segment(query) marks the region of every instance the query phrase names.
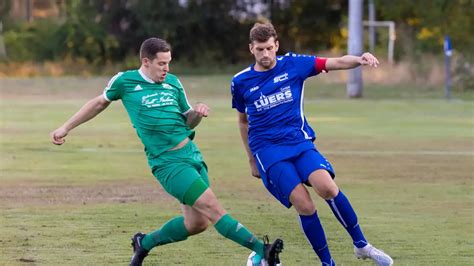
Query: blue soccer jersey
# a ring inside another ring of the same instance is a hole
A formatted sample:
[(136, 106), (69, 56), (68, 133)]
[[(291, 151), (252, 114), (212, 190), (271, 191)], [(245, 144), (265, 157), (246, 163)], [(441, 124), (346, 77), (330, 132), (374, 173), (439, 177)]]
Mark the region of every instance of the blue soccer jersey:
[[(320, 67), (316, 67), (317, 57), (289, 53), (284, 56), (277, 57), (276, 64), (272, 69), (262, 72), (254, 71), (254, 64), (233, 76), (231, 87), (232, 97), (232, 107), (247, 115), (249, 125), (248, 138), (250, 149), (260, 162), (265, 161), (264, 165), (271, 165), (274, 161), (283, 159), (281, 155), (282, 149), (287, 157), (298, 150), (314, 147), (312, 143), (316, 137), (315, 133), (308, 123), (304, 115), (303, 108), (304, 82), (308, 77), (316, 75), (320, 72)], [(278, 154), (273, 152), (278, 147)]]

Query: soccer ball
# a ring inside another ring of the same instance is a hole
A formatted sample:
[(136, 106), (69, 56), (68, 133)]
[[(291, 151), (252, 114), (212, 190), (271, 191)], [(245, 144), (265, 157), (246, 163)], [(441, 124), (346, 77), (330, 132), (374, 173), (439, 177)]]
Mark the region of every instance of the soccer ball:
[[(256, 252), (252, 252), (248, 257), (246, 266), (268, 266), (268, 265), (267, 261), (256, 254)], [(281, 266), (280, 262), (279, 264), (278, 262), (277, 266)], [(257, 260), (261, 259), (260, 260), (260, 261)]]
[[(265, 259), (261, 258), (253, 251), (248, 257), (247, 262), (247, 266), (268, 266), (268, 264)], [(258, 259), (260, 259), (259, 263), (258, 260)]]

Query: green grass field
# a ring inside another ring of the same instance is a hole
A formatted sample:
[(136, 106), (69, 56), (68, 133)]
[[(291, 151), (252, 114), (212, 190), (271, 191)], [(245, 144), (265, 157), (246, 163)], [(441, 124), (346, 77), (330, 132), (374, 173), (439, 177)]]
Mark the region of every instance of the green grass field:
[[(0, 79), (1, 102), (0, 141), (0, 265), (127, 265), (131, 253), (129, 237), (139, 230), (146, 232), (157, 228), (168, 219), (179, 214), (179, 204), (164, 192), (149, 171), (141, 146), (120, 103), (115, 103), (95, 119), (71, 132), (65, 145), (58, 147), (49, 142), (49, 132), (62, 123), (90, 97), (98, 95), (106, 82), (106, 78), (38, 78), (34, 79)], [(443, 101), (443, 91), (405, 86), (381, 87), (369, 84), (362, 100), (344, 99), (344, 84), (335, 85), (311, 80), (307, 83), (305, 113), (318, 134), (317, 147), (335, 166), (338, 183), (348, 196), (357, 212), (361, 226), (370, 241), (393, 256), (396, 265), (474, 265), (474, 102), (464, 100)], [(282, 237), (286, 244), (282, 259), (283, 265), (319, 265), (316, 257), (300, 230), (294, 209), (286, 210), (267, 193), (260, 181), (250, 176), (246, 158), (237, 129), (235, 110), (230, 109), (228, 86), (229, 76), (183, 77), (191, 101), (205, 101), (214, 111), (198, 128), (196, 140), (209, 166), (213, 189), (226, 209), (257, 235), (269, 234), (271, 238)], [(186, 241), (156, 248), (146, 260), (146, 265), (244, 265), (250, 251), (224, 239), (211, 227), (207, 231)], [(324, 202), (313, 193), (332, 253), (339, 265), (372, 265), (372, 262), (355, 260), (350, 239)]]

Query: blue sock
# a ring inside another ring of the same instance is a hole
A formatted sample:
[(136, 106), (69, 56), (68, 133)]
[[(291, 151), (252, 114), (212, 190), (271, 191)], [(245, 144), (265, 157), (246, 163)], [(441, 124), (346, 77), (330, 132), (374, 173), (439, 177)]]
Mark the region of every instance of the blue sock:
[(301, 215), (299, 216), (301, 224), (303, 231), (313, 248), (323, 264), (324, 265), (336, 265), (332, 259), (327, 243), (326, 237), (318, 216), (316, 211), (314, 214), (309, 216)]
[(358, 223), (357, 216), (350, 203), (342, 191), (339, 191), (338, 195), (334, 198), (327, 201), (332, 211), (341, 224), (342, 224), (350, 235), (353, 241), (354, 246), (361, 248), (367, 245), (367, 241), (364, 236), (360, 228)]

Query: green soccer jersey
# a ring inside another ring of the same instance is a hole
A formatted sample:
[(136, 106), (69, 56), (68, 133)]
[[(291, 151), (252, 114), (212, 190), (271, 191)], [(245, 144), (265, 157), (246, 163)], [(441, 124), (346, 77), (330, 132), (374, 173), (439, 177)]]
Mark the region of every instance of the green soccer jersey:
[(190, 129), (186, 123), (186, 114), (193, 109), (187, 99), (183, 86), (177, 77), (168, 73), (165, 79), (162, 83), (157, 83), (148, 78), (139, 70), (130, 70), (132, 71), (121, 72), (115, 75), (109, 82), (103, 93), (106, 100), (113, 101), (121, 99), (124, 106), (136, 131), (144, 146), (150, 166), (154, 166), (154, 161), (159, 160), (159, 156), (165, 151), (175, 146), (187, 137), (194, 138), (194, 131)]

